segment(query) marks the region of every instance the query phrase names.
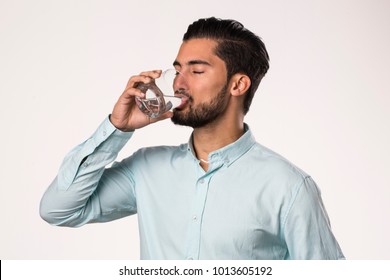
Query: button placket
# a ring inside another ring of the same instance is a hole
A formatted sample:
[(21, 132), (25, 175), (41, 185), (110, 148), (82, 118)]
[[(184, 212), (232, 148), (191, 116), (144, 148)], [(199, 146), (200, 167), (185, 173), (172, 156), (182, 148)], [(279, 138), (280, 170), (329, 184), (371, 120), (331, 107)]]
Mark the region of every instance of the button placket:
[(200, 178), (197, 182), (195, 195), (192, 209), (193, 209), (191, 218), (191, 222), (189, 226), (189, 241), (187, 251), (187, 258), (198, 259), (199, 255), (200, 244), (201, 234), (201, 230), (203, 210), (205, 206), (208, 189), (208, 182), (207, 178)]

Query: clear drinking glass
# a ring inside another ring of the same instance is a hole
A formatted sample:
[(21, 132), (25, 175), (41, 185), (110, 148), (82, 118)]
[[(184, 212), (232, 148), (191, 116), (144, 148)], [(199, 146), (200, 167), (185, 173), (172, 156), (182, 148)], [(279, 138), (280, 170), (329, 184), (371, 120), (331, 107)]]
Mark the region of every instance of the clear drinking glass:
[(141, 83), (136, 87), (146, 94), (144, 98), (135, 97), (136, 102), (140, 110), (145, 114), (152, 118), (157, 118), (162, 114), (177, 107), (181, 104), (181, 98), (174, 95), (174, 91), (173, 84), (176, 77), (179, 73), (174, 69), (168, 69), (161, 74), (160, 78), (152, 80), (150, 83)]

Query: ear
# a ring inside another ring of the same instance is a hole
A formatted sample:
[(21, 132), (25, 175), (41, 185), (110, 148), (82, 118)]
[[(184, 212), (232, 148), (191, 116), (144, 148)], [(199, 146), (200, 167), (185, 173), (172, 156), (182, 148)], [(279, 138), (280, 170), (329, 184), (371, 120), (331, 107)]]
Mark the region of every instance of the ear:
[(247, 75), (243, 74), (237, 73), (231, 78), (231, 91), (230, 91), (233, 96), (240, 96), (245, 94), (249, 88), (251, 84), (251, 80), (250, 79)]

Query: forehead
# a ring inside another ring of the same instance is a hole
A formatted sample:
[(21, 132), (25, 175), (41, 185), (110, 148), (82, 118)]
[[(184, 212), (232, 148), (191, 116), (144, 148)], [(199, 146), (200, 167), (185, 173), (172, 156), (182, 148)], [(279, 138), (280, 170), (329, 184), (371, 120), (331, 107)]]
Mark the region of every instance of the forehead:
[(219, 64), (220, 63), (224, 63), (215, 53), (214, 51), (217, 45), (216, 41), (211, 39), (207, 39), (201, 38), (203, 39), (191, 39), (183, 42), (180, 48), (175, 62), (178, 62), (182, 66), (187, 65), (191, 63), (191, 61), (203, 61), (207, 62), (211, 65)]

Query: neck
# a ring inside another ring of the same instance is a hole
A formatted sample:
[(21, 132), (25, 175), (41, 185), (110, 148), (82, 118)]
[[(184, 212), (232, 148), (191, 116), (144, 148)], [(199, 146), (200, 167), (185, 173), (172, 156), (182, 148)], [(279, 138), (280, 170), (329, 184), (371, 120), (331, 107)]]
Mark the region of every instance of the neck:
[(197, 158), (201, 161), (200, 164), (207, 172), (208, 166), (208, 155), (212, 152), (230, 144), (234, 142), (241, 137), (244, 133), (244, 126), (243, 119), (228, 122), (221, 119), (210, 124), (204, 127), (194, 129), (193, 134), (193, 143), (195, 151)]

